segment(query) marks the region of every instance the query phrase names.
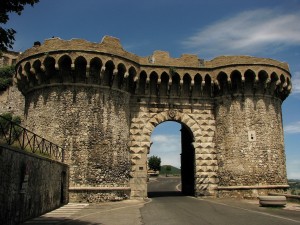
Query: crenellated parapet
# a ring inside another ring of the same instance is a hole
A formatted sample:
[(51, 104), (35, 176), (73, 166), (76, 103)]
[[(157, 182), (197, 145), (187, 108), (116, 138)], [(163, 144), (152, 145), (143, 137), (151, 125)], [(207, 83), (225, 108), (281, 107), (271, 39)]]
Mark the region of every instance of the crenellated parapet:
[(37, 44), (22, 54), (17, 65), (16, 83), (24, 94), (32, 89), (41, 88), (48, 85), (86, 85), (99, 86), (122, 90), (140, 96), (178, 97), (183, 98), (210, 98), (222, 95), (253, 94), (265, 94), (278, 97), (283, 100), (287, 97), (291, 90), (291, 77), (287, 64), (270, 59), (259, 58), (247, 56), (222, 56), (209, 61), (200, 60), (196, 55), (183, 55), (179, 58), (171, 58), (167, 52), (155, 51), (150, 57), (140, 57), (124, 50), (118, 39), (110, 37), (104, 37), (101, 43), (91, 43), (84, 40), (74, 39), (67, 41), (56, 38), (49, 39), (43, 45)]
[[(45, 45), (37, 45), (25, 52), (22, 56), (17, 66), (17, 73), (16, 78), (19, 88), (24, 94), (32, 89), (41, 88), (48, 85), (87, 85), (107, 87), (132, 92), (132, 86), (137, 73), (137, 69), (136, 64), (129, 59), (124, 59), (115, 55), (105, 53), (105, 51), (100, 52), (87, 50), (83, 48), (82, 50), (71, 49), (67, 50), (65, 45), (62, 45), (62, 49), (52, 50), (53, 45), (59, 47), (62, 41), (64, 43), (66, 42), (56, 38), (46, 41)], [(79, 44), (78, 40), (74, 40), (74, 45)]]
[(263, 69), (256, 66), (245, 66), (244, 67), (239, 66), (239, 69), (233, 70), (228, 73), (228, 74), (222, 71), (218, 73), (215, 82), (215, 90), (214, 92), (216, 97), (222, 95), (237, 95), (241, 94), (246, 95), (258, 95), (256, 94), (268, 95), (278, 97), (283, 100), (288, 96), (290, 92), (292, 87), (289, 73), (277, 68), (268, 68), (268, 66), (264, 66)]

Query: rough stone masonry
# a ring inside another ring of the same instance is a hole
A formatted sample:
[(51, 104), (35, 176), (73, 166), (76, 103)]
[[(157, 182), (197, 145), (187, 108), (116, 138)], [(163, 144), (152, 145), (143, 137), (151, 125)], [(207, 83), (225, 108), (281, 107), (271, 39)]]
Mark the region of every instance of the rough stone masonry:
[(272, 191), (283, 192), (288, 188), (287, 182), (281, 109), (282, 103), (291, 91), (291, 75), (287, 64), (271, 59), (243, 56), (221, 56), (206, 62), (195, 55), (184, 54), (179, 58), (171, 58), (167, 52), (155, 51), (151, 56), (141, 57), (125, 51), (117, 38), (105, 36), (101, 43), (92, 43), (81, 39), (63, 40), (56, 38), (47, 39), (42, 45), (37, 42), (20, 56), (16, 66), (17, 73), (15, 79), (19, 89), (25, 97), (25, 106), (24, 110), (26, 126), (33, 131), (66, 148), (67, 162), (70, 166), (70, 200), (94, 202), (147, 197), (147, 155), (150, 149), (150, 138), (152, 130), (159, 124), (166, 121), (175, 121), (181, 123), (187, 139), (182, 141), (183, 151), (188, 156), (182, 158), (182, 166), (191, 168), (181, 174), (188, 179), (183, 179), (183, 185), (192, 189), (192, 195), (222, 197), (226, 196), (243, 197), (252, 197)]

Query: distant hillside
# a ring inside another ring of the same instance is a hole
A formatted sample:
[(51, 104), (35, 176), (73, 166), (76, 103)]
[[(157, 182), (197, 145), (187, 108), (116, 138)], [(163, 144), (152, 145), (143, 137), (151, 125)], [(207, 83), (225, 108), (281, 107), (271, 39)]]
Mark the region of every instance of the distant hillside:
[(298, 179), (288, 179), (288, 183), (290, 186), (290, 188), (289, 188), (291, 192), (291, 194), (296, 195), (300, 195), (300, 180)]
[(300, 183), (300, 179), (288, 179), (288, 182), (295, 182)]
[[(173, 166), (169, 166), (171, 167), (171, 171), (168, 171), (168, 174), (173, 175), (179, 175), (181, 174), (181, 170), (180, 169)], [(164, 165), (162, 166), (161, 167), (160, 173), (161, 175), (166, 174), (166, 169), (167, 165)]]

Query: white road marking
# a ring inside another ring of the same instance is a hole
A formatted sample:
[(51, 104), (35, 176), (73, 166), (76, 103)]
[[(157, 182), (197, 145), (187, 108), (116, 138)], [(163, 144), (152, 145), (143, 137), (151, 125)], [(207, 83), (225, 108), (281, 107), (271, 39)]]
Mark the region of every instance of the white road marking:
[(176, 184), (176, 189), (177, 191), (181, 191), (181, 188), (178, 187), (182, 185), (181, 184), (180, 182), (177, 186)]
[[(117, 210), (129, 208), (139, 206), (145, 205), (145, 202), (143, 202), (137, 201), (137, 203), (133, 205), (120, 207), (109, 209), (101, 211), (99, 211), (87, 214), (74, 218), (74, 220), (76, 220), (86, 217), (90, 217), (88, 216), (99, 214), (113, 211), (117, 211)], [(59, 224), (64, 224), (64, 222), (63, 222)]]
[(52, 223), (50, 224), (56, 223), (60, 223), (62, 222), (61, 219), (65, 219), (68, 218), (77, 212), (89, 205), (90, 204), (78, 203), (69, 203), (66, 205), (62, 206), (62, 207), (45, 214), (41, 216), (25, 222), (25, 224), (36, 224), (36, 223), (41, 224), (45, 224)]

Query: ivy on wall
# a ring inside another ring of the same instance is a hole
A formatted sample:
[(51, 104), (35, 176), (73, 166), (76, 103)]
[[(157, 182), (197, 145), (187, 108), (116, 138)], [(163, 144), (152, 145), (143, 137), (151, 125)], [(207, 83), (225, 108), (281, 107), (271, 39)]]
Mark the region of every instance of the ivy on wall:
[[(4, 118), (13, 122), (17, 124), (21, 124), (21, 117), (19, 116), (14, 116), (12, 113), (8, 112), (6, 113), (4, 113), (0, 114), (0, 116), (4, 117)], [(1, 125), (3, 122), (4, 124), (5, 119), (4, 121), (1, 117), (0, 120)]]
[[(4, 114), (0, 114), (0, 143), (10, 143), (7, 138), (10, 137), (14, 140), (16, 140), (20, 135), (22, 131), (21, 127), (17, 126), (21, 124), (21, 118), (18, 116), (13, 116), (12, 113), (2, 113)], [(13, 125), (8, 121), (12, 121), (14, 123)], [(16, 127), (15, 125), (16, 123)]]
[(12, 79), (15, 72), (14, 66), (6, 66), (1, 68), (0, 69), (0, 92), (5, 91), (11, 84), (12, 86)]

